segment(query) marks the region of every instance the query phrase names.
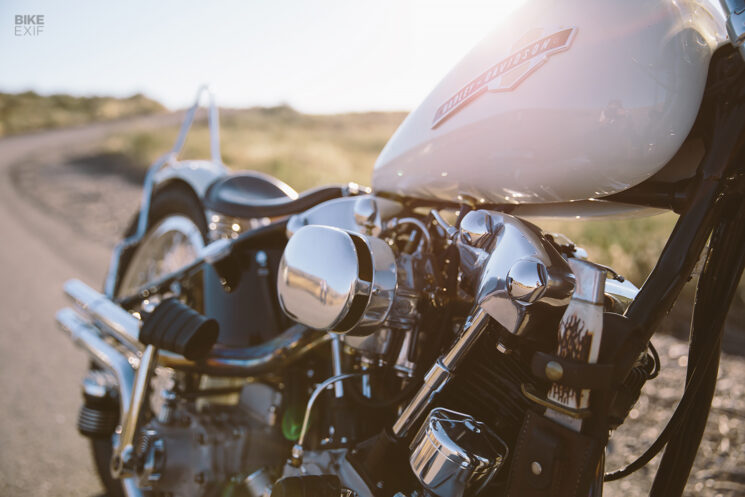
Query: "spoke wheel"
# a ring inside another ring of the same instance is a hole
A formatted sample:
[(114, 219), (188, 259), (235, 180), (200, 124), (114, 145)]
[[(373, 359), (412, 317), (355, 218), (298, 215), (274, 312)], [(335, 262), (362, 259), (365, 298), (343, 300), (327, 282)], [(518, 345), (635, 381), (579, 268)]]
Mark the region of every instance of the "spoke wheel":
[(204, 246), (204, 239), (201, 230), (192, 219), (183, 215), (172, 215), (161, 220), (146, 234), (123, 273), (116, 297), (130, 295), (142, 286), (164, 275), (177, 270), (183, 267), (195, 259), (198, 253)]
[[(115, 294), (118, 297), (132, 294), (143, 285), (160, 276), (178, 269), (193, 260), (201, 248), (205, 245), (207, 225), (202, 207), (198, 199), (190, 189), (184, 185), (175, 184), (159, 191), (154, 195), (151, 205), (147, 234), (137, 246), (123, 254), (120, 264), (120, 275)], [(124, 493), (121, 481), (112, 478), (109, 468), (113, 448), (111, 439), (91, 439), (91, 445), (95, 466), (108, 496), (113, 497), (124, 497)], [(198, 310), (201, 305), (201, 294), (190, 296)], [(136, 218), (125, 234), (125, 237), (133, 234), (136, 227)], [(201, 292), (200, 288), (196, 292)]]

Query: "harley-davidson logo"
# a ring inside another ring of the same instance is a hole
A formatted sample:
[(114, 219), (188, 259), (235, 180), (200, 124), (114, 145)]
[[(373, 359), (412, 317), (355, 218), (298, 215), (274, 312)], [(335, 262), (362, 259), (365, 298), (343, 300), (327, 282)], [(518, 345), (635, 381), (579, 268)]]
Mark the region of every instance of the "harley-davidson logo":
[(565, 28), (525, 45), (507, 57), (495, 64), (464, 86), (438, 108), (433, 120), (432, 128), (436, 127), (451, 115), (486, 91), (496, 92), (512, 90), (530, 74), (547, 61), (549, 55), (568, 49), (576, 33), (577, 27)]

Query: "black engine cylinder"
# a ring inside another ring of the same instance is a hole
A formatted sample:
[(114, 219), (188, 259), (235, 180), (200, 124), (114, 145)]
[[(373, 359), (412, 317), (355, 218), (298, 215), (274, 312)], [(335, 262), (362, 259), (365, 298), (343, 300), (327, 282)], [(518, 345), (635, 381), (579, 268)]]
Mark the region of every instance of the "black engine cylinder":
[(115, 390), (107, 386), (107, 379), (104, 372), (93, 370), (83, 382), (83, 404), (80, 409), (77, 423), (78, 431), (83, 435), (90, 438), (110, 438), (119, 422), (119, 401)]

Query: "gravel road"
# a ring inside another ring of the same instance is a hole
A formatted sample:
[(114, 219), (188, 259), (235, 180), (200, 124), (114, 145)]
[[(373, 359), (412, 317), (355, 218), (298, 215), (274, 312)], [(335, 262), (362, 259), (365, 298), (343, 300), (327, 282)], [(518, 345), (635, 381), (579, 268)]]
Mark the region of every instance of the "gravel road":
[[(0, 327), (0, 377), (3, 387), (3, 397), (0, 403), (0, 495), (5, 497), (18, 496), (85, 496), (100, 495), (102, 488), (93, 470), (86, 441), (77, 434), (75, 425), (80, 398), (79, 383), (87, 365), (86, 357), (54, 326), (54, 313), (66, 303), (60, 288), (66, 279), (77, 277), (96, 286), (102, 281), (114, 238), (80, 236), (75, 228), (75, 210), (67, 210), (69, 205), (41, 202), (35, 189), (19, 189), (19, 178), (39, 164), (61, 164), (70, 151), (85, 153), (108, 133), (135, 126), (144, 128), (178, 122), (178, 116), (167, 115), (87, 127), (0, 139)], [(55, 191), (58, 180), (49, 175), (38, 182)], [(78, 181), (96, 184), (95, 180), (79, 176)]]
[[(0, 289), (0, 376), (5, 387), (5, 397), (0, 404), (0, 496), (99, 496), (102, 490), (92, 468), (86, 442), (76, 432), (75, 423), (79, 401), (79, 381), (84, 372), (86, 359), (53, 324), (54, 312), (65, 304), (60, 287), (67, 278), (76, 277), (96, 286), (102, 281), (111, 248), (138, 205), (140, 185), (108, 164), (73, 159), (93, 153), (92, 145), (107, 134), (124, 128), (173, 125), (179, 116), (167, 115), (67, 130), (48, 132), (0, 140)], [(716, 396), (705, 436), (687, 490), (687, 495), (720, 496), (745, 495), (745, 359), (735, 355), (723, 355)], [(613, 436), (607, 467), (616, 468), (643, 451), (661, 431), (681, 393), (687, 355), (687, 344), (666, 334), (654, 339), (664, 364), (660, 377), (646, 386), (642, 397), (626, 424)], [(644, 468), (630, 478), (606, 486), (606, 496), (646, 495), (651, 483), (654, 468)]]

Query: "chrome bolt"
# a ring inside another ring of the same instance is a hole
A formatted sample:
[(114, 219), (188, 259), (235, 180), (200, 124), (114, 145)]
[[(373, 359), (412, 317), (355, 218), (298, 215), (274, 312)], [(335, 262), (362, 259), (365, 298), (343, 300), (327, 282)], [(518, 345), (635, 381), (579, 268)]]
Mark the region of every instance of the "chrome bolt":
[(255, 259), (257, 263), (260, 267), (266, 267), (268, 262), (268, 257), (265, 251), (258, 251), (255, 256)]
[(357, 199), (353, 208), (355, 221), (358, 225), (369, 229), (375, 226), (375, 221), (378, 215), (378, 207), (376, 201), (369, 197), (362, 197)]
[(545, 367), (545, 374), (548, 379), (552, 381), (556, 382), (562, 379), (563, 375), (563, 367), (558, 362), (554, 361), (549, 361)]
[(173, 421), (174, 417), (174, 410), (177, 398), (175, 393), (170, 390), (164, 390), (160, 392), (163, 403), (157, 417), (158, 421), (162, 424), (167, 425)]
[(517, 261), (509, 270), (507, 278), (508, 292), (512, 299), (530, 303), (534, 302), (542, 296), (545, 290), (547, 277), (545, 267), (542, 263), (529, 260), (523, 259)]
[(290, 461), (290, 465), (297, 468), (301, 466), (303, 458), (304, 452), (302, 445), (296, 444), (292, 446)]

